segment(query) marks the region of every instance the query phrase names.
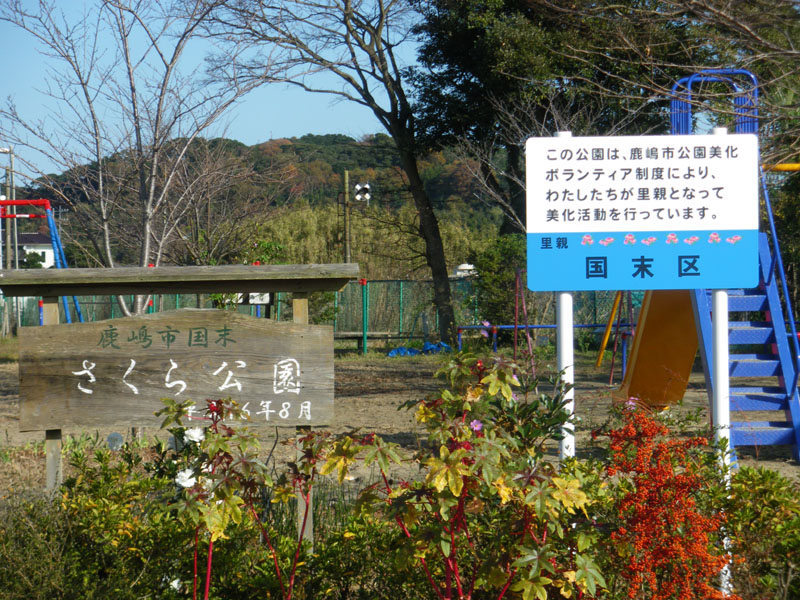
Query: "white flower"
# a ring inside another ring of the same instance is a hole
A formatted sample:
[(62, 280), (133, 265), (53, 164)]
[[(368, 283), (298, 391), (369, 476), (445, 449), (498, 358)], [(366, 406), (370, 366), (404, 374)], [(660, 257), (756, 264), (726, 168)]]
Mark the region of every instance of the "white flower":
[(196, 427), (185, 430), (184, 435), (185, 439), (197, 443), (204, 439), (204, 429), (200, 427)]
[(181, 589), (181, 584), (180, 580), (176, 578), (170, 582), (170, 587), (177, 591)]
[(185, 488), (189, 488), (194, 486), (196, 482), (194, 475), (193, 469), (184, 469), (186, 470), (179, 471), (175, 479), (176, 483), (180, 486)]

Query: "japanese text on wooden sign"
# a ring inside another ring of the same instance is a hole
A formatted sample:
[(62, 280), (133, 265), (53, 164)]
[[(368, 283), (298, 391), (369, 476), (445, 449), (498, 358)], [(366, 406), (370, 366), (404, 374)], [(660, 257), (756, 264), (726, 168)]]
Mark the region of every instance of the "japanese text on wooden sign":
[(195, 401), (196, 408), (188, 417), (202, 422), (205, 400), (231, 397), (239, 403), (251, 426), (323, 425), (331, 421), (333, 406), (333, 341), (331, 328), (276, 322), (218, 310), (184, 310), (96, 323), (21, 328), (20, 387), (20, 430), (60, 429), (71, 426), (160, 425), (153, 414), (162, 407), (162, 397)]
[(757, 245), (758, 233), (758, 143), (756, 135), (723, 135), (530, 138), (526, 143), (528, 286), (533, 291), (672, 289), (752, 287), (758, 283)]

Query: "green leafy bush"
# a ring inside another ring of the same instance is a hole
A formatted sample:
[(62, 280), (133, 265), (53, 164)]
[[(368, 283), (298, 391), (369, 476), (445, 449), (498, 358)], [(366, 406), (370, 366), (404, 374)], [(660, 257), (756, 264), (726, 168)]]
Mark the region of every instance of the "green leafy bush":
[(553, 395), (539, 393), (537, 380), (527, 378), (518, 365), (497, 357), (486, 364), (470, 354), (457, 354), (437, 374), (449, 384), (441, 393), (407, 405), (428, 430), (428, 444), (415, 459), (422, 467), (420, 480), (392, 482), (387, 475), (391, 461), (401, 460), (397, 448), (373, 435), (340, 440), (332, 451), (322, 473), (338, 471), (341, 479), (362, 450), (367, 464), (377, 463), (383, 480), (365, 491), (361, 505), (370, 513), (379, 513), (396, 526), (399, 567), (415, 568), (423, 574), (433, 594), (441, 600), (484, 597), (498, 599), (513, 595), (529, 600), (554, 596), (592, 598), (606, 584), (591, 555), (596, 547), (596, 534), (586, 511), (592, 501), (581, 488), (581, 478), (565, 469), (560, 471), (543, 459), (545, 443), (561, 438), (561, 430), (570, 417), (565, 408), (564, 387), (556, 382)]
[(515, 291), (516, 274), (519, 269), (524, 269), (526, 264), (526, 242), (524, 236), (519, 234), (512, 234), (497, 237), (486, 249), (471, 258), (477, 272), (475, 283), (479, 313), (483, 318), (495, 325), (508, 325), (514, 323)]
[(342, 528), (331, 533), (317, 548), (310, 565), (308, 582), (305, 587), (308, 598), (342, 600), (427, 600), (430, 596), (430, 587), (420, 571), (402, 560), (398, 550), (403, 541), (392, 523), (385, 520), (380, 513), (372, 514), (368, 511), (354, 511), (352, 505), (350, 515)]
[[(800, 598), (800, 497), (798, 484), (768, 469), (740, 468), (727, 490), (712, 453), (698, 441), (668, 434), (661, 421), (626, 408), (607, 427), (611, 451), (605, 460), (550, 462), (546, 447), (558, 438), (569, 419), (560, 382), (543, 394), (544, 384), (501, 356), (485, 361), (468, 354), (451, 355), (436, 375), (447, 383), (439, 393), (407, 404), (427, 430), (427, 442), (412, 459), (392, 444), (370, 434), (337, 436), (315, 431), (293, 440), (302, 458), (274, 478), (262, 462), (252, 434), (226, 428), (220, 417), (238, 409), (226, 400), (208, 403), (217, 426), (203, 431), (181, 426), (187, 405), (169, 402), (164, 412), (176, 441), (149, 448), (126, 446), (118, 453), (99, 448), (87, 437), (70, 446), (71, 477), (53, 498), (21, 493), (0, 499), (0, 599), (176, 599), (208, 596), (209, 600), (280, 598), (350, 600), (483, 599), (693, 598), (692, 593), (666, 584), (697, 579), (704, 598), (717, 596), (712, 586), (726, 536), (731, 550), (733, 591), (743, 600)], [(352, 486), (318, 485), (326, 474), (337, 474), (341, 482), (358, 459), (377, 466), (379, 480), (356, 497)], [(297, 542), (295, 502), (315, 489), (315, 548)], [(387, 475), (391, 462), (411, 460), (421, 465), (415, 480), (393, 481)]]
[(728, 515), (727, 528), (730, 538), (731, 551), (741, 559), (734, 562), (732, 572), (737, 593), (746, 600), (766, 598), (783, 599), (800, 598), (800, 486), (775, 471), (761, 467), (757, 468), (741, 467), (731, 480), (731, 492), (725, 508)]
[(54, 498), (18, 496), (6, 498), (0, 506), (0, 582), (0, 598), (121, 598), (141, 598), (146, 591), (160, 598), (178, 598), (177, 592), (170, 584), (183, 556), (188, 538), (152, 499), (164, 490), (165, 481), (152, 479), (136, 469), (129, 456), (113, 456), (107, 449), (92, 453), (79, 447), (72, 452), (71, 461), (76, 473)]
[(73, 577), (66, 566), (70, 561), (71, 550), (67, 542), (69, 535), (69, 525), (62, 515), (60, 510), (44, 497), (19, 494), (3, 500), (0, 504), (0, 588), (0, 599), (24, 598), (34, 600), (46, 600), (72, 597), (69, 592)]

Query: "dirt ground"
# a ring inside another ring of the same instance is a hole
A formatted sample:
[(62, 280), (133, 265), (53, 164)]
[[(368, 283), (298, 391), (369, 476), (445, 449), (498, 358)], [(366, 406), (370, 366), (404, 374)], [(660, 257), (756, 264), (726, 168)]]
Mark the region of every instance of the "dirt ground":
[[(442, 387), (432, 376), (442, 359), (436, 356), (426, 356), (390, 358), (374, 355), (365, 358), (351, 354), (335, 360), (335, 418), (329, 429), (338, 432), (354, 428), (366, 432), (374, 432), (412, 452), (420, 442), (423, 433), (410, 411), (396, 410), (403, 402), (422, 398)], [(18, 395), (17, 363), (13, 362), (0, 363), (0, 492), (16, 487), (44, 487), (43, 433), (19, 433), (17, 425)], [(578, 358), (575, 392), (577, 422), (577, 452), (579, 457), (590, 454), (590, 432), (606, 419), (610, 401), (609, 366), (596, 369), (593, 364), (594, 357), (587, 355)], [(798, 464), (793, 461), (788, 447), (738, 449), (740, 464), (760, 464), (775, 469), (794, 480), (800, 475)], [(708, 421), (707, 402), (702, 370), (695, 368), (682, 406), (672, 409), (676, 415), (698, 414), (699, 428)], [(89, 436), (102, 444), (111, 431), (64, 431), (65, 436)], [(292, 450), (278, 444), (275, 453), (278, 460), (290, 460)], [(396, 468), (395, 477), (413, 476), (414, 464)], [(370, 480), (371, 474), (363, 469), (354, 473), (358, 480)], [(294, 429), (279, 429), (280, 439), (294, 435)], [(273, 446), (274, 438), (261, 441), (267, 449)], [(549, 449), (552, 457), (557, 455), (556, 445)], [(619, 384), (619, 374), (615, 373), (615, 384)], [(157, 433), (146, 431), (145, 436)]]

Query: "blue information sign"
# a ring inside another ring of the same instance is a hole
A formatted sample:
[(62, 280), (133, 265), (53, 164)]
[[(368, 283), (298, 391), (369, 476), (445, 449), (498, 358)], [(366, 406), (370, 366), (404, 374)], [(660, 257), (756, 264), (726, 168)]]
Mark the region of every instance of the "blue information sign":
[(755, 134), (724, 136), (647, 136), (530, 138), (526, 144), (527, 196), (528, 287), (534, 291), (681, 289), (754, 287), (758, 282), (758, 148)]

